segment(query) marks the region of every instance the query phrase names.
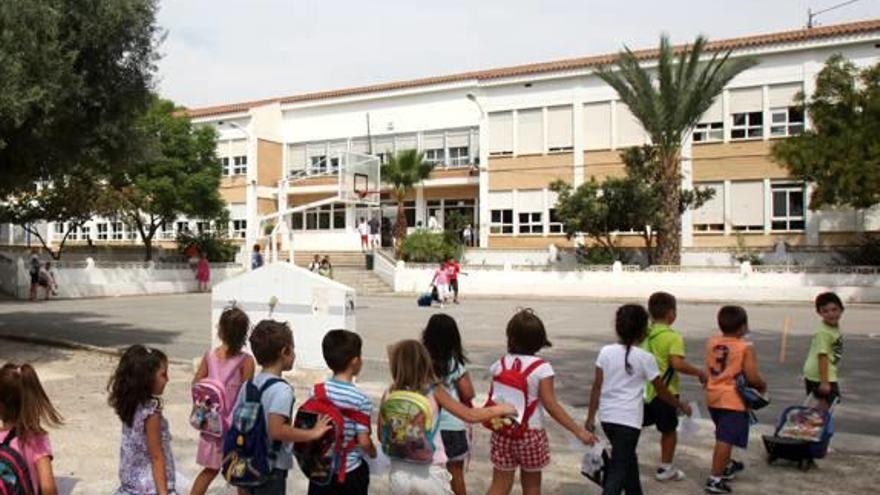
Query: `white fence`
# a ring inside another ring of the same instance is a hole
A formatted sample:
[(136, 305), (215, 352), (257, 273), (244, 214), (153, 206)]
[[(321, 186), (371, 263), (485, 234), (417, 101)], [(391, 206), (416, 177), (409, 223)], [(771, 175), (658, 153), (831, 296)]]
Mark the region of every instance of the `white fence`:
[[(833, 290), (848, 302), (880, 302), (880, 270), (876, 267), (832, 267), (828, 268), (771, 266), (751, 266), (747, 262), (741, 266), (728, 268), (700, 267), (652, 267), (646, 270), (628, 266), (593, 266), (585, 269), (561, 271), (543, 267), (528, 268), (522, 267), (477, 268), (464, 267), (458, 281), (463, 294), (518, 296), (617, 298), (644, 299), (657, 290), (665, 290), (684, 300), (699, 301), (809, 302), (820, 292)], [(391, 277), (387, 272), (388, 268), (377, 263), (376, 273), (391, 284), (396, 292), (416, 293), (425, 291), (431, 280), (435, 267), (431, 265), (414, 265), (398, 262)]]
[[(89, 259), (81, 262), (65, 262), (53, 263), (52, 269), (58, 288), (58, 298), (73, 298), (120, 296), (181, 293), (197, 291), (198, 286), (194, 271), (187, 263), (164, 263), (142, 262), (133, 263), (97, 262)], [(0, 256), (0, 291), (20, 299), (29, 298), (30, 280), (25, 258), (12, 260)], [(216, 263), (211, 265), (211, 284), (218, 283), (244, 271), (243, 267), (236, 264)], [(41, 288), (37, 295), (42, 298), (44, 294)]]

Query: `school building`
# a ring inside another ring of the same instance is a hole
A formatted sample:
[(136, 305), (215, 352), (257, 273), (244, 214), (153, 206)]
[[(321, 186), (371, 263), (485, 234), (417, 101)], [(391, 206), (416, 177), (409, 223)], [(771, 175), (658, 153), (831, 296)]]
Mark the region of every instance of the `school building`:
[[(188, 111), (195, 124), (216, 126), (219, 136), (217, 153), (223, 164), (222, 193), (231, 214), (230, 234), (244, 242), (256, 242), (266, 234), (257, 228), (258, 218), (289, 206), (306, 205), (338, 194), (336, 152), (349, 151), (377, 155), (381, 160), (399, 150), (416, 148), (437, 165), (430, 177), (414, 190), (403, 206), (410, 227), (434, 217), (440, 225), (455, 211), (473, 226), (478, 247), (493, 249), (541, 249), (549, 246), (572, 247), (555, 216), (556, 195), (547, 186), (558, 178), (577, 185), (588, 179), (622, 175), (621, 148), (647, 143), (647, 135), (613, 90), (594, 75), (596, 66), (614, 61), (614, 53), (585, 57), (193, 109)], [(861, 67), (880, 62), (880, 19), (712, 41), (708, 52), (733, 50), (733, 57), (754, 56), (761, 62), (734, 79), (704, 116), (683, 149), (683, 185), (714, 188), (715, 197), (699, 209), (682, 215), (684, 251), (733, 249), (739, 242), (766, 249), (781, 241), (801, 249), (830, 249), (851, 244), (859, 232), (880, 230), (880, 211), (827, 210), (811, 211), (807, 208), (811, 185), (795, 181), (770, 156), (772, 143), (810, 128), (809, 118), (793, 106), (795, 94), (812, 95), (818, 74), (827, 59), (838, 52)], [(381, 215), (384, 232), (389, 233), (398, 207), (388, 191), (382, 190), (380, 207), (370, 209), (336, 202), (294, 214), (288, 221), (297, 250), (358, 250), (357, 218)], [(132, 242), (122, 223), (99, 221), (89, 227), (94, 242)], [(179, 228), (205, 228), (183, 219), (159, 234), (171, 240)], [(637, 50), (646, 67), (655, 63), (656, 49)], [(633, 232), (620, 232), (621, 243), (636, 246), (642, 239)], [(49, 230), (61, 234), (66, 227), (55, 225)]]

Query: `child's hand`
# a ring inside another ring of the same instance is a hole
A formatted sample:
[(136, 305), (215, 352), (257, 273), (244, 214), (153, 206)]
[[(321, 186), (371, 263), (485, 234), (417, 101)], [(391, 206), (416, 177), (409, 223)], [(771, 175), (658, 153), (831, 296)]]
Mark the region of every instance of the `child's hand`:
[(330, 418), (324, 415), (320, 415), (318, 419), (313, 427), (309, 431), (312, 437), (311, 440), (315, 440), (319, 439), (328, 431), (332, 429)]
[(517, 412), (516, 408), (511, 404), (507, 403), (503, 403), (496, 406), (499, 410), (501, 412), (500, 416), (516, 416)]
[(708, 375), (706, 371), (704, 370), (700, 370), (700, 374), (699, 372), (698, 378), (703, 388), (705, 388), (707, 384), (708, 380)]
[(693, 412), (692, 409), (689, 404), (685, 402), (681, 402), (679, 405), (679, 410), (684, 414), (689, 417), (691, 416)]
[(584, 428), (578, 428), (575, 433), (576, 437), (583, 443), (587, 445), (593, 445), (597, 440), (596, 436), (592, 433), (588, 431)]

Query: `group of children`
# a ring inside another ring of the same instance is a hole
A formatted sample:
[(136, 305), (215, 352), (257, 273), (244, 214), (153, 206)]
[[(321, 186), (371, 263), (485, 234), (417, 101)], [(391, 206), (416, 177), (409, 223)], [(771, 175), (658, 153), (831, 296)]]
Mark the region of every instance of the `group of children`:
[[(490, 366), (493, 390), (506, 386), (524, 393), (523, 412), (491, 392), (485, 407), (473, 407), (475, 394), (457, 324), (448, 314), (434, 314), (429, 320), (419, 340), (402, 340), (389, 348), (391, 384), (380, 400), (375, 436), (391, 461), (389, 478), (391, 494), (466, 494), (465, 463), (471, 449), (470, 424), (483, 423), (491, 428), (492, 477), (489, 495), (509, 494), (518, 469), (524, 495), (541, 493), (542, 470), (550, 464), (550, 448), (545, 427), (545, 413), (585, 444), (594, 444), (597, 417), (612, 448), (603, 494), (641, 494), (636, 449), (642, 426), (653, 423), (661, 433), (661, 457), (656, 480), (681, 480), (685, 475), (673, 466), (679, 412), (690, 416), (692, 410), (679, 396), (679, 374), (695, 375), (705, 387), (705, 399), (716, 428), (711, 473), (704, 488), (710, 493), (730, 493), (728, 482), (744, 465), (731, 459), (732, 446), (746, 448), (750, 419), (736, 386), (740, 374), (751, 387), (766, 393), (766, 384), (758, 371), (756, 352), (747, 338), (749, 327), (745, 310), (737, 306), (722, 306), (717, 317), (720, 333), (706, 341), (704, 367), (686, 362), (683, 337), (671, 327), (677, 317), (675, 297), (659, 292), (650, 297), (647, 311), (639, 304), (625, 304), (617, 310), (614, 323), (618, 343), (604, 346), (598, 355), (587, 417), (583, 426), (574, 421), (555, 397), (553, 366), (536, 355), (551, 344), (541, 319), (530, 310), (519, 310), (506, 325), (507, 352)], [(321, 415), (308, 427), (295, 426), (294, 390), (281, 376), (292, 368), (296, 357), (293, 333), (286, 323), (263, 319), (251, 331), (249, 318), (240, 308), (232, 307), (223, 312), (217, 329), (222, 344), (206, 353), (192, 381), (215, 380), (234, 402), (226, 408), (227, 424), (239, 425), (247, 415), (247, 402), (256, 400), (264, 420), (264, 443), (269, 446), (268, 469), (259, 486), (239, 486), (238, 494), (269, 495), (285, 493), (286, 479), (294, 464), (293, 445), (319, 441), (333, 428), (328, 417)], [(124, 352), (108, 384), (109, 403), (122, 422), (118, 495), (175, 494), (176, 480), (168, 421), (163, 412), (161, 396), (168, 381), (168, 359), (160, 350), (135, 344)], [(362, 367), (360, 336), (347, 330), (332, 330), (325, 335), (321, 350), (333, 377), (315, 387), (315, 393), (344, 413), (343, 458), (334, 468), (342, 472), (328, 483), (309, 482), (309, 495), (369, 493), (369, 469), (366, 459), (377, 455), (370, 424), (374, 404), (354, 382)], [(14, 449), (24, 460), (35, 493), (56, 494), (52, 470), (52, 451), (45, 427), (59, 426), (64, 420), (48, 399), (32, 366), (9, 363), (0, 368), (0, 445)], [(827, 292), (816, 298), (816, 310), (822, 319), (804, 368), (807, 391), (829, 405), (838, 399), (837, 368), (843, 351), (838, 323), (844, 306), (836, 295)], [(229, 440), (201, 434), (196, 461), (202, 468), (189, 493), (203, 495), (221, 470), (228, 478)], [(423, 430), (398, 432), (395, 411), (406, 402), (418, 411)], [(420, 462), (410, 462), (398, 449), (419, 451)], [(243, 351), (247, 340), (252, 355)]]
[(432, 294), (432, 299), (438, 302), (442, 309), (449, 300), (451, 295), (454, 304), (459, 304), (459, 286), (458, 279), (461, 273), (460, 265), (455, 258), (450, 257), (447, 261), (439, 263), (438, 267), (434, 272), (430, 286)]

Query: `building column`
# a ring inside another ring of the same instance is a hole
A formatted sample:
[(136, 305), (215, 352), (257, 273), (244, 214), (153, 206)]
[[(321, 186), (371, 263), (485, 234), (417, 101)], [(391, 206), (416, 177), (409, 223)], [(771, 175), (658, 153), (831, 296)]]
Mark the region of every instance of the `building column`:
[(763, 192), (764, 230), (764, 234), (769, 235), (772, 230), (772, 190), (771, 183), (769, 178), (764, 178), (763, 181)]
[(806, 183), (804, 189), (804, 214), (806, 241), (808, 246), (819, 246), (819, 235), (820, 231), (819, 226), (820, 222), (819, 217), (811, 210), (808, 207), (813, 190), (813, 185), (809, 183)]
[[(258, 169), (257, 143), (252, 134), (252, 130), (246, 130), (242, 128), (247, 140), (247, 155), (246, 194), (245, 202), (246, 210), (246, 251), (250, 252), (250, 247), (257, 243), (261, 236), (259, 221), (257, 185)], [(250, 266), (249, 260), (245, 265)], [(248, 129), (252, 125), (248, 123)]]
[(542, 237), (547, 237), (549, 233), (549, 210), (551, 207), (549, 199), (549, 189), (545, 187), (542, 190), (542, 202), (543, 206), (542, 211)]
[(769, 86), (763, 84), (762, 89), (762, 113), (763, 117), (762, 122), (762, 139), (765, 141), (769, 140), (771, 127), (770, 116)]
[(617, 120), (616, 112), (617, 100), (613, 99), (610, 102), (610, 142), (611, 140), (610, 149), (615, 151), (617, 148), (617, 130), (616, 126)]
[(428, 217), (427, 212), (427, 206), (424, 194), (424, 186), (420, 184), (415, 187), (416, 197), (415, 201), (416, 215), (416, 223), (421, 222), (423, 227), (427, 229), (427, 221)]
[(730, 236), (732, 232), (732, 216), (731, 207), (732, 203), (731, 198), (731, 180), (724, 180), (723, 185), (723, 191), (724, 199), (723, 205), (724, 235), (726, 236)]
[(478, 131), (479, 133), (479, 161), (478, 165), (479, 177), (478, 214), (477, 224), (479, 239), (478, 247), (485, 249), (489, 247), (490, 214), (489, 193), (489, 127), (487, 114), (483, 111), (481, 106)]
[(729, 116), (730, 112), (730, 92), (728, 89), (724, 89), (721, 96), (722, 100), (722, 109), (723, 141), (725, 143), (729, 143), (731, 136), (731, 126), (732, 122)]
[(576, 188), (584, 182), (585, 171), (584, 164), (584, 145), (583, 112), (584, 102), (582, 90), (580, 86), (573, 91), (572, 124), (573, 141), (572, 139), (573, 151), (573, 187)]
[[(689, 134), (684, 141), (681, 152), (681, 189), (685, 191), (693, 189), (693, 172), (692, 149), (692, 134)], [(688, 248), (693, 246), (693, 210), (689, 208), (681, 214), (681, 248)]]
[(513, 236), (516, 237), (519, 235), (519, 220), (518, 213), (519, 215), (518, 198), (518, 190), (514, 188), (511, 192), (512, 200), (512, 204)]

